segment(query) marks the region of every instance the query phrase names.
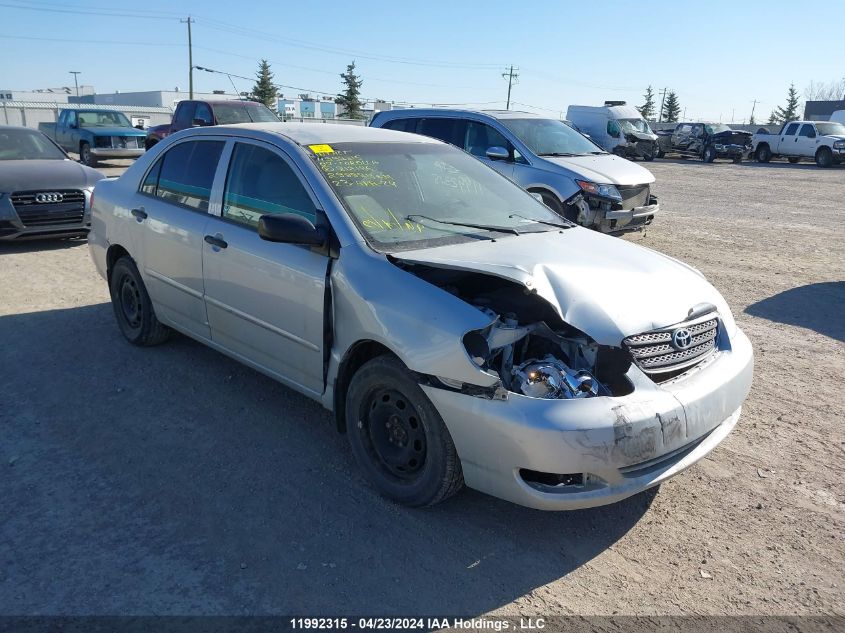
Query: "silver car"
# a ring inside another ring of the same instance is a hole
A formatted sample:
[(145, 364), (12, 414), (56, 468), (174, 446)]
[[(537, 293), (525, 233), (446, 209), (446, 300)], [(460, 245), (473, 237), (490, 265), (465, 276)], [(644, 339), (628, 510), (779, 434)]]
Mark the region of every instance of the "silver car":
[(382, 494), (407, 505), (433, 505), (467, 486), (530, 507), (559, 510), (609, 504), (661, 483), (707, 455), (735, 426), (752, 379), (752, 349), (722, 297), (696, 270), (662, 254), (576, 226), (561, 218), (526, 192), (460, 149), (423, 136), (363, 127), (285, 123), (266, 123), (185, 130), (159, 143), (115, 181), (102, 181), (95, 190), (90, 250), (98, 271), (108, 282), (117, 322), (124, 336), (137, 346), (161, 343), (175, 329), (322, 403), (334, 416), (362, 470)]
[(413, 109), (377, 112), (370, 126), (422, 134), (448, 142), (472, 154), (527, 190), (542, 198), (543, 202), (559, 215), (586, 227), (612, 234), (641, 230), (652, 222), (660, 207), (649, 186), (656, 180), (646, 168), (609, 153), (566, 122), (517, 111), (474, 111), (447, 109)]

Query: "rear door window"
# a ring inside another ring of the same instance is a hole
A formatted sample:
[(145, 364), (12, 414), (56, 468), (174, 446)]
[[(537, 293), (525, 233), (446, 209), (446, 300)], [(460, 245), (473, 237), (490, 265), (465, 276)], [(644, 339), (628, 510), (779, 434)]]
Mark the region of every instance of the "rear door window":
[(385, 123), (382, 127), (386, 129), (414, 133), (416, 132), (418, 119), (406, 118), (404, 119), (396, 119)]
[(459, 119), (449, 118), (429, 118), (420, 120), (417, 126), (416, 133), (432, 137), (446, 142), (459, 147), (463, 147), (464, 143), (464, 136), (466, 128), (466, 122)]
[(196, 106), (195, 103), (190, 102), (188, 103), (180, 104), (177, 109), (173, 122), (173, 126), (180, 129), (190, 128), (191, 126)]
[(784, 135), (789, 136), (795, 135), (797, 130), (798, 130), (799, 124), (797, 123), (791, 123), (787, 128), (784, 134)]
[[(224, 141), (206, 140), (182, 142), (166, 151), (159, 161), (160, 165), (156, 165), (149, 173), (142, 186), (142, 192), (150, 193), (166, 201), (202, 211), (207, 211), (212, 186), (217, 165), (224, 146)], [(157, 182), (147, 182), (153, 177)], [(158, 169), (158, 176), (154, 175)]]

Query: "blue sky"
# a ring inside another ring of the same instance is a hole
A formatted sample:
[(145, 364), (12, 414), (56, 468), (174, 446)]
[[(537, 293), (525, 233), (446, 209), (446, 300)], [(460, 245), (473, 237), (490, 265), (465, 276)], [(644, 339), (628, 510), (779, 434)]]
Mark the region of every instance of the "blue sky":
[[(623, 99), (638, 106), (647, 85), (675, 90), (688, 117), (740, 122), (750, 115), (753, 99), (758, 100), (755, 116), (759, 121), (784, 100), (790, 81), (802, 92), (810, 80), (829, 82), (845, 77), (845, 0), (806, 6), (812, 18), (802, 18), (802, 4), (781, 1), (637, 2), (610, 1), (574, 2), (536, 0), (532, 2), (411, 0), (244, 2), (146, 0), (135, 5), (98, 0), (64, 3), (59, 0), (0, 0), (0, 89), (31, 89), (74, 84), (69, 70), (81, 70), (80, 83), (93, 85), (100, 92), (188, 88), (186, 27), (178, 18), (193, 15), (194, 64), (252, 78), (260, 58), (270, 59), (277, 83), (289, 85), (286, 96), (309, 90), (333, 94), (340, 90), (339, 74), (353, 58), (364, 81), (364, 97), (416, 103), (470, 104), (480, 107), (503, 107), (508, 84), (500, 75), (510, 63), (519, 68), (519, 82), (512, 91), (513, 106), (557, 116), (571, 104), (598, 104), (607, 99)], [(226, 76), (194, 71), (195, 91), (233, 90)], [(251, 82), (235, 78), (237, 90), (249, 90)]]

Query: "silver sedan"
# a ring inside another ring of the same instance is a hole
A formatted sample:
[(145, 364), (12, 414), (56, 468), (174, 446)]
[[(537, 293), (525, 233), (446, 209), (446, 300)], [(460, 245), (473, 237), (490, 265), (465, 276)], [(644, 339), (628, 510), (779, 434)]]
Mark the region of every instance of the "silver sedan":
[(464, 152), (439, 141), (395, 131), (340, 125), (269, 123), (185, 130), (159, 143), (116, 180), (100, 182), (95, 191), (89, 244), (95, 265), (109, 285), (117, 323), (131, 344), (150, 345), (164, 342), (175, 329), (322, 403), (334, 416), (363, 472), (381, 493), (406, 505), (433, 505), (467, 486), (534, 508), (561, 510), (609, 504), (661, 483), (707, 455), (735, 426), (752, 380), (753, 352), (722, 297), (695, 269), (662, 254), (570, 224), (501, 175)]

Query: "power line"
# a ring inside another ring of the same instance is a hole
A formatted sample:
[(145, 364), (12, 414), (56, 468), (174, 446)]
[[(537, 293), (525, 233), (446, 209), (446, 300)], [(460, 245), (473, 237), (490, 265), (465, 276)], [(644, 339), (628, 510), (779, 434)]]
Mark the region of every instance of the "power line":
[(41, 7), (11, 4), (5, 3), (0, 3), (0, 7), (43, 12), (85, 15), (95, 15), (109, 17), (127, 17), (139, 19), (174, 20), (177, 18), (172, 17), (148, 15), (149, 14), (130, 13), (125, 10), (113, 11), (91, 11), (53, 7)]

